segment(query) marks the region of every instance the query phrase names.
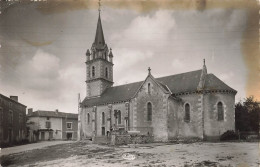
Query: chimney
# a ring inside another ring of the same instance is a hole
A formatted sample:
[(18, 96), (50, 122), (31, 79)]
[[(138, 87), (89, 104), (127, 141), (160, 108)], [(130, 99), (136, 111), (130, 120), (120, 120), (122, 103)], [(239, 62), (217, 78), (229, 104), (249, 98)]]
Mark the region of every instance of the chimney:
[(33, 108), (28, 108), (28, 115), (32, 115), (33, 111)]
[(15, 101), (18, 102), (18, 96), (10, 96), (10, 100), (11, 99)]
[(57, 108), (55, 111), (55, 112), (57, 115), (59, 111), (58, 110)]

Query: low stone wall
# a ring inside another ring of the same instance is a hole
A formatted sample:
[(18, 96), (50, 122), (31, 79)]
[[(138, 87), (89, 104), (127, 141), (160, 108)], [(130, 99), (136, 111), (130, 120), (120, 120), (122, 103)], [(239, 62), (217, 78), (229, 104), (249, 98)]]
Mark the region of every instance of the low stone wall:
[(120, 145), (133, 144), (137, 144), (150, 143), (154, 141), (154, 137), (153, 136), (143, 135), (116, 135), (115, 138), (115, 145)]

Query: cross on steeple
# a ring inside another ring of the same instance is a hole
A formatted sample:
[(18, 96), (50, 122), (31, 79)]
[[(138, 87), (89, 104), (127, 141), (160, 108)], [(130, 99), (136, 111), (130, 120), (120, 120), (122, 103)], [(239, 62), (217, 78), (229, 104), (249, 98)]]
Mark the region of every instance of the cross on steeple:
[(152, 68), (148, 67), (148, 73), (151, 74), (151, 69)]
[(101, 0), (99, 0), (98, 4), (99, 6), (98, 10), (100, 15), (101, 7)]

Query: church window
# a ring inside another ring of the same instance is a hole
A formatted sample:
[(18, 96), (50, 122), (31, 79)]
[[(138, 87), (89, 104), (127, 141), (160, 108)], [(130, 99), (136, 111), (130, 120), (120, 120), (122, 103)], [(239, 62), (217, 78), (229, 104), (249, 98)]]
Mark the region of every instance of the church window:
[(119, 109), (117, 112), (118, 124), (121, 124), (121, 111)]
[(152, 105), (149, 101), (147, 104), (147, 121), (152, 121)]
[(222, 102), (219, 102), (217, 105), (218, 117), (219, 122), (220, 121), (224, 120), (224, 111)]
[(185, 105), (185, 119), (184, 117), (185, 122), (190, 122), (190, 106), (187, 102)]
[(148, 94), (150, 94), (151, 90), (150, 89), (151, 85), (150, 87), (150, 83), (148, 83)]
[(87, 117), (87, 122), (89, 125), (90, 121), (90, 114), (88, 112)]
[(105, 71), (105, 77), (108, 78), (108, 68), (106, 66)]
[(95, 77), (95, 68), (96, 67), (92, 66), (92, 77)]
[(103, 111), (102, 113), (102, 125), (106, 124), (105, 123), (105, 115)]

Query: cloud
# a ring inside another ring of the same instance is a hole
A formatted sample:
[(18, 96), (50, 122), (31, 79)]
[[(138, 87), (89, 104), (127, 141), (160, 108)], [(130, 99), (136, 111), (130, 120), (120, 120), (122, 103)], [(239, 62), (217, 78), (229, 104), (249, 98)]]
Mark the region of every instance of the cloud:
[(21, 84), (26, 87), (30, 89), (35, 89), (40, 91), (43, 90), (47, 90), (52, 91), (52, 88), (56, 88), (55, 83), (59, 76), (60, 60), (59, 58), (40, 49), (38, 49), (34, 56), (31, 59), (24, 63), (18, 66), (17, 69), (21, 72), (20, 75)]
[(230, 82), (234, 76), (234, 74), (231, 70), (230, 72), (224, 73), (219, 75), (219, 77), (222, 81), (226, 82)]
[(182, 63), (179, 59), (174, 59), (172, 62), (172, 67), (179, 69), (184, 67), (183, 61)]
[(116, 68), (120, 70), (125, 70), (137, 64), (141, 64), (140, 63), (153, 57), (153, 52), (149, 51), (131, 50), (130, 51), (126, 49), (119, 49), (114, 52), (116, 56), (116, 58), (114, 62), (116, 64)]
[(139, 16), (133, 19), (127, 28), (121, 32), (114, 32), (114, 33), (111, 38), (112, 38), (112, 42), (115, 43), (115, 47), (130, 46), (134, 43), (135, 43), (135, 47), (140, 48), (152, 50), (151, 47), (155, 47), (159, 45), (159, 46), (166, 42), (168, 38), (169, 34), (174, 27), (175, 25), (175, 21), (171, 14), (171, 12), (163, 11), (156, 11), (154, 14), (146, 15)]

